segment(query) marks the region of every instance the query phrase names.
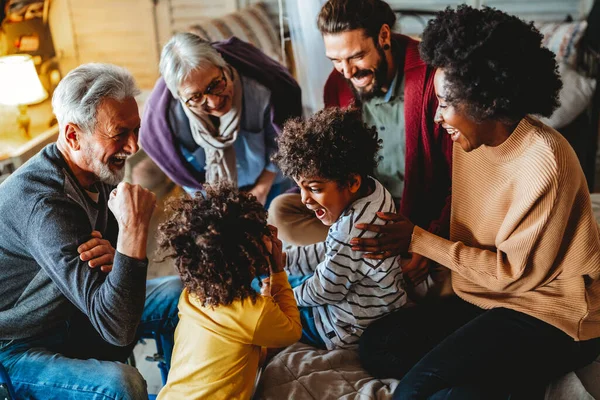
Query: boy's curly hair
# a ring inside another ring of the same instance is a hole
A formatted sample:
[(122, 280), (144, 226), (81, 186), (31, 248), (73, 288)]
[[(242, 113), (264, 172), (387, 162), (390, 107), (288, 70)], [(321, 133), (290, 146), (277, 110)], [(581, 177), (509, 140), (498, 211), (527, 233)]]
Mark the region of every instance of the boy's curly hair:
[(462, 4), (455, 10), (449, 8), (437, 14), (436, 18), (430, 21), (424, 32), (420, 48), (421, 57), (428, 64), (444, 69), (448, 96), (446, 100), (449, 104), (463, 110), (477, 122), (493, 119), (511, 123), (518, 121), (527, 114), (551, 115), (558, 104), (558, 93), (562, 85), (553, 52), (542, 46), (542, 36), (532, 23), (527, 23), (518, 18), (492, 8), (475, 9)]
[(251, 286), (251, 282), (257, 275), (268, 272), (268, 262), (262, 239), (264, 235), (270, 235), (266, 221), (267, 214), (264, 208), (252, 194), (240, 193), (230, 184), (222, 183), (214, 186), (205, 185), (206, 197), (199, 193), (194, 198), (184, 197), (169, 202), (166, 208), (168, 220), (158, 226), (158, 240), (159, 250), (170, 252), (164, 257), (173, 259), (186, 289), (200, 300), (203, 306), (215, 306), (231, 304), (234, 300), (249, 298), (254, 301), (258, 295)]
[(367, 175), (373, 174), (378, 162), (377, 153), (381, 147), (381, 142), (378, 138), (377, 131), (363, 123), (360, 109), (342, 109), (333, 107), (321, 110), (309, 119), (305, 120), (298, 118), (287, 121), (278, 140), (279, 150), (273, 157), (273, 161), (277, 163), (284, 174), (295, 178), (319, 177), (337, 182), (340, 186), (350, 182), (352, 175), (357, 174), (365, 179)]

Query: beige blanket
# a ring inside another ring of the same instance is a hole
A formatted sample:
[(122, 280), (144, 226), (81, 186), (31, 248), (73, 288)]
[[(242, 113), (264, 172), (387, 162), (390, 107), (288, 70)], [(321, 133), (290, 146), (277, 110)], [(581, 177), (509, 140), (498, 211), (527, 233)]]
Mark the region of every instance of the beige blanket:
[(372, 377), (360, 366), (358, 355), (355, 351), (339, 349), (329, 351), (316, 349), (303, 343), (298, 343), (289, 347), (273, 358), (263, 371), (262, 379), (255, 398), (276, 400), (291, 399), (297, 400), (322, 399), (390, 399), (398, 381), (393, 379), (381, 380)]

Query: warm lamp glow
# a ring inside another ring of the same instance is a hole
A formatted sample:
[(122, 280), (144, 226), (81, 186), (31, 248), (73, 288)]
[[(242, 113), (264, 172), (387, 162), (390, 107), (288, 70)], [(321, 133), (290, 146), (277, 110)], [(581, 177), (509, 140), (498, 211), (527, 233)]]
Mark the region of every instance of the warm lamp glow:
[(12, 55), (10, 56), (0, 57), (0, 104), (11, 105), (18, 106), (20, 114), (17, 118), (17, 124), (24, 135), (29, 138), (30, 117), (27, 113), (27, 105), (41, 102), (47, 98), (48, 94), (42, 85), (37, 74), (33, 60), (30, 55)]
[(41, 83), (37, 74), (32, 57), (28, 55), (12, 55), (10, 56), (0, 57), (0, 104), (11, 105), (26, 105), (38, 103), (46, 99), (48, 95)]

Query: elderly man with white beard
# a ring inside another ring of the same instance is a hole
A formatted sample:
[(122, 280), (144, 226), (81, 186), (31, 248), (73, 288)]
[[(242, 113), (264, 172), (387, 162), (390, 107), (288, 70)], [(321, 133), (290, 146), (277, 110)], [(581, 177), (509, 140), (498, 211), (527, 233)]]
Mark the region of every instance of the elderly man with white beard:
[(137, 338), (158, 332), (169, 364), (181, 285), (177, 276), (145, 281), (148, 263), (146, 249), (149, 222), (155, 206), (155, 195), (139, 186), (122, 183), (126, 158), (136, 153), (140, 119), (134, 96), (139, 92), (131, 74), (122, 68), (106, 64), (87, 64), (74, 69), (60, 82), (53, 96), (52, 104), (60, 128), (58, 142), (47, 146), (0, 185), (0, 306), (0, 361), (8, 371), (19, 398), (48, 399), (147, 398), (145, 381), (134, 367), (123, 364)]

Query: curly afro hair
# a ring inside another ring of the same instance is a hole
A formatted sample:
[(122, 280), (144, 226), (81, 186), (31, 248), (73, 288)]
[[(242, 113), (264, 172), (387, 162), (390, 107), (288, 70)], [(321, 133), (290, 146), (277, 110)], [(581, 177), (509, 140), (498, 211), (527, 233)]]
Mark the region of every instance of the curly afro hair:
[(462, 4), (455, 10), (450, 9), (437, 13), (436, 18), (430, 21), (424, 32), (420, 48), (421, 57), (426, 63), (444, 70), (446, 79), (447, 103), (463, 111), (475, 121), (492, 120), (515, 123), (528, 114), (550, 116), (558, 104), (558, 93), (562, 85), (553, 52), (542, 46), (542, 36), (532, 23), (526, 23), (518, 18), (492, 8), (475, 9)]
[(381, 147), (376, 130), (363, 123), (360, 109), (342, 109), (333, 107), (321, 110), (305, 121), (299, 118), (287, 121), (278, 139), (279, 151), (273, 157), (273, 161), (278, 164), (283, 173), (294, 178), (305, 177), (318, 177), (337, 182), (341, 186), (348, 184), (354, 175), (359, 174), (364, 181), (367, 175), (373, 174), (378, 162), (377, 153)]
[(173, 258), (186, 289), (198, 299), (205, 306), (230, 305), (235, 300), (249, 298), (254, 302), (257, 294), (250, 285), (256, 275), (268, 273), (268, 261), (262, 239), (264, 235), (270, 235), (266, 222), (267, 214), (263, 206), (250, 194), (240, 193), (229, 184), (222, 183), (214, 186), (205, 186), (206, 196), (198, 193), (195, 198), (183, 197), (170, 202), (166, 208), (168, 220), (158, 226), (158, 238), (159, 250), (170, 252), (165, 258)]

